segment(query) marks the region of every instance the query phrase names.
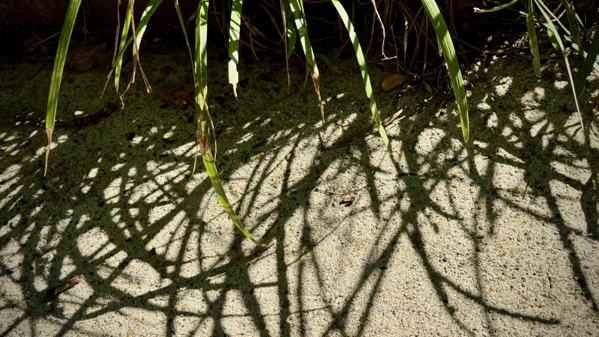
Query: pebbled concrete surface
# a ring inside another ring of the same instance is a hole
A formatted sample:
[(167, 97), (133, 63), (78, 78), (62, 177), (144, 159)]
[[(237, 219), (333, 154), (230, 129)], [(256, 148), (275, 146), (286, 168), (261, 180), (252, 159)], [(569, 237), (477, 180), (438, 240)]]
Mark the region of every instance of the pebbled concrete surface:
[[(233, 99), (226, 80), (226, 60), (213, 55), (210, 60), (210, 105), (218, 136), (218, 165), (234, 207), (254, 235), (275, 243), (263, 252), (241, 237), (222, 211), (201, 165), (193, 172), (195, 127), (192, 110), (169, 107), (155, 95), (147, 95), (139, 82), (125, 97), (126, 107), (88, 127), (57, 129), (47, 178), (42, 175), (46, 136), (40, 127), (14, 124), (14, 116), (30, 112), (42, 119), (52, 63), (40, 61), (0, 65), (0, 85), (0, 335), (9, 336), (583, 336), (599, 335), (599, 226), (598, 219), (599, 125), (595, 107), (598, 94), (597, 76), (590, 78), (588, 91), (580, 97), (584, 126), (581, 130), (564, 70), (556, 63), (544, 64), (544, 77), (536, 80), (528, 62), (518, 56), (480, 61), (467, 71), (472, 137), (466, 145), (462, 140), (454, 105), (428, 93), (416, 83), (402, 91), (381, 92), (377, 85), (388, 72), (373, 65), (370, 69), (383, 118), (403, 109), (403, 117), (389, 125), (392, 151), (386, 151), (375, 134), (324, 152), (320, 147), (320, 137), (332, 142), (369, 124), (370, 114), (354, 60), (337, 60), (338, 70), (323, 70), (321, 85), (327, 119), (323, 125), (311, 84), (303, 88), (303, 64), (291, 64), (292, 85), (288, 89), (284, 65), (270, 61), (241, 65), (240, 100)], [(87, 115), (118, 99), (111, 93), (99, 99), (107, 68), (98, 67), (86, 73), (66, 73), (59, 109), (59, 118), (71, 118), (77, 110)], [(144, 55), (142, 63), (155, 90), (171, 89), (190, 79), (185, 51), (162, 52), (157, 49)], [(47, 290), (76, 275), (83, 275), (82, 281), (50, 302), (45, 300)]]

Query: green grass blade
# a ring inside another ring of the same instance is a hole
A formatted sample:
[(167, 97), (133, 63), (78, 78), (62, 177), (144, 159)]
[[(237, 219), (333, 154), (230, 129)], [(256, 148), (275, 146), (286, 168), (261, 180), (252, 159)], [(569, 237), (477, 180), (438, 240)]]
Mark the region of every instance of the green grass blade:
[[(127, 6), (126, 12), (126, 16), (121, 30), (121, 35), (119, 41), (119, 46), (118, 50), (120, 51), (125, 49), (130, 28), (131, 22), (131, 17), (133, 10), (133, 2), (134, 1), (130, 0)], [(122, 68), (122, 57), (115, 60), (114, 72), (115, 76), (114, 81), (114, 85), (117, 93), (119, 92), (120, 84), (120, 80)]]
[(367, 68), (365, 58), (356, 33), (353, 24), (341, 3), (337, 0), (331, 0), (348, 33), (353, 46), (354, 51), (356, 55), (365, 89), (366, 94), (370, 101), (369, 106), (377, 129), (386, 148), (390, 148), (390, 143), (387, 134), (382, 123), (379, 110), (378, 110), (371, 82)]
[(314, 54), (316, 58), (322, 61), (326, 66), (329, 70), (335, 69), (330, 59), (325, 55), (321, 53), (315, 52)]
[(213, 187), (216, 194), (223, 208), (235, 225), (242, 233), (245, 237), (249, 239), (257, 245), (261, 245), (251, 234), (244, 225), (235, 212), (232, 207), (224, 189), (222, 182), (213, 158), (207, 155), (203, 155), (202, 157), (204, 165)]
[(436, 0), (422, 0), (427, 14), (434, 28), (437, 38), (441, 45), (444, 57), (446, 61), (450, 78), (456, 99), (464, 141), (467, 142), (469, 138), (469, 118), (466, 94), (460, 69), (452, 39), (449, 33), (447, 26), (435, 1)]
[(319, 82), (320, 78), (319, 74), (319, 70), (317, 66), (314, 53), (310, 42), (304, 8), (303, 7), (303, 3), (298, 0), (290, 0), (289, 3), (291, 12), (294, 19), (294, 23), (300, 38), (300, 40), (308, 67), (314, 86), (317, 96), (321, 113), (321, 117), (324, 125), (324, 105), (321, 96)]
[(294, 27), (293, 22), (290, 15), (288, 14), (290, 11), (288, 4), (283, 0), (279, 0), (279, 4), (281, 11), (281, 15), (283, 23), (283, 29), (286, 36), (282, 38), (284, 43), (285, 49), (285, 66), (287, 77), (287, 83), (289, 87), (291, 84), (291, 77), (289, 69), (289, 60), (291, 56), (295, 46), (296, 42), (296, 34), (293, 29)]
[[(135, 33), (131, 35), (135, 36), (136, 41), (136, 45), (133, 51), (134, 57), (139, 51), (139, 46), (151, 18), (162, 2), (162, 0), (150, 0), (146, 6), (135, 29)], [(113, 67), (115, 70), (115, 86), (120, 82), (120, 68), (117, 74), (116, 69), (117, 65), (121, 64), (126, 51), (133, 41), (133, 37), (128, 37), (125, 43), (121, 40), (119, 45), (119, 49), (116, 57), (113, 63)], [(129, 31), (129, 25), (131, 21), (130, 13), (127, 14), (129, 20), (124, 24), (128, 27), (124, 26), (122, 32)], [(126, 34), (122, 33), (121, 35), (128, 35), (128, 33)], [(118, 93), (118, 86), (116, 86), (117, 91)]]
[(510, 2), (488, 9), (482, 9), (475, 7), (473, 9), (474, 13), (491, 13), (499, 11), (507, 8), (519, 2), (519, 0), (514, 0)]
[(539, 53), (537, 36), (535, 26), (534, 8), (532, 0), (528, 0), (528, 12), (526, 16), (527, 25), (529, 41), (529, 45), (531, 52), (533, 56), (533, 66), (536, 76), (539, 77), (541, 76), (540, 61), (540, 55)]
[(47, 174), (48, 162), (53, 132), (55, 125), (56, 115), (60, 88), (68, 49), (74, 25), (81, 2), (81, 0), (71, 0), (68, 6), (66, 14), (61, 32), (53, 69), (49, 91), (46, 118), (46, 129), (48, 144), (46, 150), (44, 176)]
[(297, 41), (297, 31), (294, 26), (295, 25), (289, 24), (287, 26), (287, 30), (286, 34), (288, 43), (287, 50), (287, 56), (289, 59), (295, 50), (295, 48)]
[(209, 116), (208, 117), (206, 98), (208, 93), (207, 78), (207, 48), (208, 14), (209, 0), (201, 0), (198, 5), (198, 9), (196, 15), (196, 20), (193, 68), (194, 84), (196, 95), (196, 103), (199, 108), (200, 118), (202, 125), (200, 132), (204, 132), (209, 137), (210, 130), (208, 122)]
[[(571, 44), (572, 48), (576, 51), (582, 55), (585, 60), (587, 59), (593, 45), (592, 44), (590, 48), (589, 46), (589, 53), (588, 53), (578, 45), (574, 43)], [(591, 64), (594, 69), (599, 72), (599, 64), (596, 59), (591, 58), (590, 61), (592, 61)], [(566, 40), (571, 41), (567, 39), (567, 37), (566, 36)], [(597, 36), (596, 34), (595, 37)], [(596, 54), (595, 57), (597, 56)]]
[(586, 55), (584, 55), (585, 58), (581, 69), (576, 82), (576, 92), (580, 95), (584, 91), (586, 78), (591, 72), (593, 67), (597, 65), (597, 57), (599, 53), (599, 33), (595, 33), (595, 35)]
[(174, 4), (175, 6), (176, 11), (181, 27), (189, 54), (191, 64), (193, 64), (193, 53), (192, 51), (190, 42), (185, 23), (185, 19), (184, 21), (180, 8), (178, 0), (175, 0)]
[(558, 46), (558, 50), (562, 53), (566, 67), (573, 96), (576, 108), (579, 118), (582, 127), (584, 128), (581, 111), (579, 107), (578, 96), (576, 91), (576, 87), (569, 62), (567, 53), (566, 49), (562, 40), (562, 35), (558, 29), (553, 23), (551, 19), (552, 14), (550, 12), (543, 2), (543, 0), (534, 0), (541, 13), (545, 19), (544, 25), (547, 29), (549, 38), (553, 40), (553, 44)]
[(285, 0), (280, 0), (280, 4), (282, 8), (285, 21), (284, 25), (286, 29), (286, 55), (288, 59), (291, 57), (295, 50), (296, 45), (298, 36), (297, 28), (296, 30), (294, 23), (294, 19), (290, 5), (290, 2)]
[(570, 31), (563, 24), (547, 6), (543, 1), (534, 0), (537, 6), (541, 10), (542, 10), (543, 15), (549, 23), (550, 22), (554, 22), (551, 20), (554, 20), (557, 24), (567, 35), (571, 35)]
[(224, 189), (221, 179), (216, 166), (210, 143), (212, 126), (211, 119), (208, 109), (208, 105), (206, 100), (208, 92), (207, 79), (207, 46), (208, 16), (209, 0), (201, 0), (198, 5), (196, 16), (195, 40), (193, 64), (193, 68), (195, 95), (195, 106), (198, 113), (198, 141), (204, 165), (215, 192), (223, 208), (235, 225), (242, 233), (246, 237), (256, 244), (261, 245), (251, 234), (246, 228), (232, 207)]
[(150, 0), (143, 11), (139, 22), (136, 28), (135, 35), (136, 33), (137, 45), (139, 46), (144, 35), (150, 20), (152, 16), (155, 12), (162, 2), (162, 0)]
[(233, 0), (232, 3), (228, 44), (228, 51), (230, 59), (228, 63), (228, 74), (229, 82), (232, 86), (234, 95), (237, 99), (237, 86), (239, 79), (237, 67), (239, 60), (240, 31), (243, 0)]
[(570, 0), (565, 0), (566, 12), (566, 16), (568, 24), (574, 43), (581, 45), (581, 29), (577, 22), (577, 14), (575, 13), (574, 6)]

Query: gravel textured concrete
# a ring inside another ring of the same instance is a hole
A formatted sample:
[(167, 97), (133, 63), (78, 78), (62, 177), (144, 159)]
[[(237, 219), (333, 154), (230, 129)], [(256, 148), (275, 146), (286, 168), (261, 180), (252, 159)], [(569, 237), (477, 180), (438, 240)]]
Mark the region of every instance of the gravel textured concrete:
[[(195, 128), (192, 110), (172, 107), (153, 95), (147, 95), (139, 82), (125, 97), (126, 106), (93, 125), (56, 129), (47, 178), (43, 174), (46, 133), (32, 121), (43, 118), (52, 63), (45, 61), (0, 64), (0, 336), (593, 336), (599, 335), (599, 230), (598, 215), (599, 154), (598, 79), (590, 78), (588, 90), (580, 97), (584, 128), (580, 124), (563, 68), (552, 62), (544, 65), (544, 76), (537, 80), (526, 57), (488, 58), (467, 70), (472, 137), (464, 144), (451, 100), (427, 93), (419, 84), (385, 93), (375, 90), (383, 118), (403, 109), (402, 117), (389, 125), (391, 151), (385, 150), (376, 134), (351, 138), (371, 122), (356, 63), (351, 58), (333, 61), (339, 68), (323, 70), (321, 85), (326, 115), (323, 125), (311, 83), (303, 87), (304, 65), (291, 64), (292, 85), (288, 87), (284, 64), (267, 60), (242, 65), (239, 101), (234, 99), (226, 80), (226, 60), (221, 57), (210, 58), (210, 104), (218, 136), (217, 162), (235, 209), (255, 236), (274, 243), (262, 252), (241, 236), (222, 210), (201, 165), (193, 173)], [(88, 73), (66, 72), (59, 109), (59, 120), (98, 111), (110, 101), (117, 103), (113, 93), (99, 98), (108, 69), (98, 66)], [(185, 51), (162, 52), (156, 47), (141, 59), (155, 92), (177, 87), (190, 79)], [(80, 282), (56, 297), (47, 291), (80, 274)], [(371, 64), (372, 78), (376, 86), (388, 72)], [(341, 143), (336, 149), (322, 150), (321, 140)], [(32, 116), (15, 122), (15, 116), (33, 112)]]

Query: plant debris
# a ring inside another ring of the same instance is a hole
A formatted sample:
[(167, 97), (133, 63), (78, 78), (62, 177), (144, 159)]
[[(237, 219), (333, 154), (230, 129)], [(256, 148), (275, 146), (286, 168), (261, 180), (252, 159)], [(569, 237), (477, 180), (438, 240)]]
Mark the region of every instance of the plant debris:
[(55, 287), (48, 289), (44, 298), (44, 301), (47, 302), (53, 301), (55, 299), (61, 294), (65, 292), (79, 283), (83, 280), (83, 275), (77, 275), (67, 280)]

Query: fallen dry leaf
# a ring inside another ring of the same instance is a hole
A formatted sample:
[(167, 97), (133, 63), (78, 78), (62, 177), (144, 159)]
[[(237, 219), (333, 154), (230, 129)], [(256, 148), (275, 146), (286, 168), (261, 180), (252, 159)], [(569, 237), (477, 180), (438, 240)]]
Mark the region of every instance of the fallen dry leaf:
[(68, 53), (66, 63), (68, 67), (77, 71), (82, 72), (88, 71), (97, 65), (101, 65), (105, 64), (109, 61), (111, 56), (107, 49), (107, 44), (104, 42), (96, 39), (90, 38), (78, 48)]
[(386, 76), (383, 80), (381, 86), (383, 91), (387, 91), (391, 90), (408, 81), (408, 77), (407, 75), (397, 74), (393, 74)]
[(172, 88), (158, 91), (158, 95), (162, 101), (170, 105), (174, 106), (178, 108), (183, 108), (193, 103), (194, 88), (193, 83), (185, 83), (185, 84)]

